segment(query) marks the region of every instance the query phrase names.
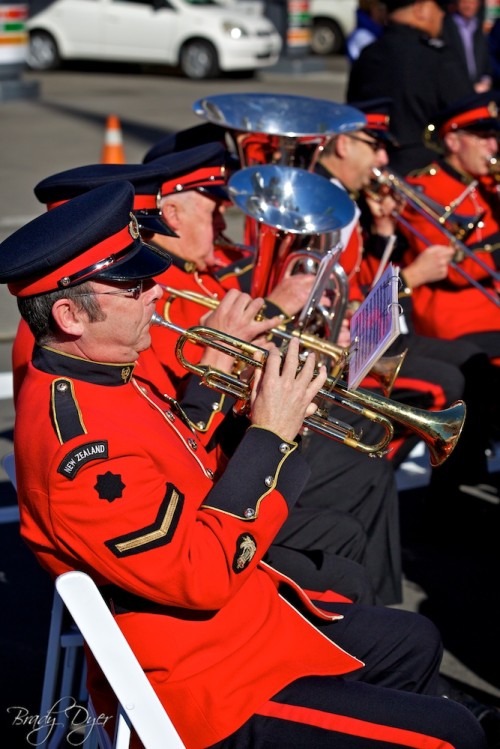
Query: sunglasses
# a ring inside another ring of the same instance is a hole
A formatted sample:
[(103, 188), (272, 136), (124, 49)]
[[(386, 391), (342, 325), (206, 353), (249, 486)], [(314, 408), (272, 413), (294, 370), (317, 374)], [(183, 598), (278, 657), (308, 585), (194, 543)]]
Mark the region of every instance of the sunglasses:
[(386, 149), (387, 146), (384, 140), (367, 140), (353, 134), (348, 134), (347, 136), (349, 138), (365, 144), (375, 153), (382, 149)]
[(84, 292), (75, 294), (72, 296), (82, 296), (105, 295), (120, 295), (125, 296), (138, 300), (141, 295), (143, 291), (144, 283), (145, 283), (143, 279), (138, 282), (136, 286), (130, 288), (122, 289), (117, 289), (112, 291), (100, 292), (96, 291), (88, 292)]

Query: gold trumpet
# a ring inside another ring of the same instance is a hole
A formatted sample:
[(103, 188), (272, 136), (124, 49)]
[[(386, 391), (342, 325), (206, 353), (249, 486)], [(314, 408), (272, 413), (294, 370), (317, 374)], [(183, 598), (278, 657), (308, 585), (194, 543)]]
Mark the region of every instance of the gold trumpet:
[[(429, 450), (431, 466), (437, 466), (444, 462), (454, 449), (463, 427), (466, 412), (464, 401), (457, 401), (445, 410), (432, 412), (405, 405), (361, 389), (350, 391), (346, 384), (336, 378), (328, 377), (315, 399), (319, 411), (303, 420), (303, 426), (373, 457), (380, 457), (386, 454), (394, 434), (393, 422), (400, 424), (419, 436), (426, 444)], [(154, 313), (150, 323), (165, 327), (179, 334), (175, 350), (177, 359), (186, 370), (200, 377), (204, 384), (219, 392), (231, 395), (240, 401), (248, 410), (252, 386), (251, 382), (244, 381), (235, 376), (202, 364), (193, 364), (184, 355), (184, 346), (188, 343), (213, 348), (235, 359), (236, 363), (255, 369), (263, 369), (268, 355), (267, 350), (211, 328), (200, 326), (183, 329)], [(366, 444), (361, 441), (361, 436), (351, 425), (328, 418), (328, 408), (335, 403), (380, 425), (384, 433), (379, 441), (372, 444)]]
[[(348, 363), (350, 350), (328, 340), (308, 333), (297, 328), (290, 330), (283, 324), (271, 329), (269, 335), (282, 341), (286, 341), (294, 337), (299, 339), (304, 348), (313, 351), (323, 358), (328, 358), (332, 363), (330, 371), (330, 376), (337, 379), (343, 372)], [(399, 354), (381, 357), (374, 365), (370, 371), (370, 375), (376, 380), (385, 396), (390, 396), (396, 379), (398, 375), (407, 352), (405, 350)], [(173, 300), (178, 298), (198, 304), (212, 310), (217, 308), (220, 301), (211, 297), (207, 297), (199, 293), (187, 290), (181, 290), (162, 284), (162, 288), (166, 291), (169, 297), (165, 306), (168, 311)]]

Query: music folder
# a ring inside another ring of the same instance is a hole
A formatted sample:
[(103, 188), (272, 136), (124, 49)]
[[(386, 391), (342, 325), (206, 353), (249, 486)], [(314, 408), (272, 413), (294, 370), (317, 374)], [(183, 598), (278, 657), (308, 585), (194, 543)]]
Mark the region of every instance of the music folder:
[(348, 384), (348, 389), (356, 389), (375, 363), (384, 353), (398, 336), (400, 332), (400, 319), (401, 310), (398, 300), (400, 283), (398, 267), (388, 263), (387, 268), (371, 291), (353, 315), (350, 322), (351, 342), (349, 351)]

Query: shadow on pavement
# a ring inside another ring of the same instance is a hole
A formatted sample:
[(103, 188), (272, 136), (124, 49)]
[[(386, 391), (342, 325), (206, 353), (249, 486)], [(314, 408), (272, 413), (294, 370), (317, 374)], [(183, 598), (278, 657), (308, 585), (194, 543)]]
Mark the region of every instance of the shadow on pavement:
[[(445, 648), (477, 676), (500, 690), (500, 650), (498, 646), (498, 623), (495, 613), (500, 605), (500, 547), (498, 540), (500, 506), (472, 498), (442, 523), (441, 528), (433, 527), (432, 513), (425, 515), (424, 506), (425, 488), (400, 492), (402, 544), (403, 548), (403, 567), (406, 578), (419, 586), (425, 595), (419, 606), (419, 611), (433, 621), (441, 631)], [(500, 486), (500, 473), (491, 475), (491, 483)]]

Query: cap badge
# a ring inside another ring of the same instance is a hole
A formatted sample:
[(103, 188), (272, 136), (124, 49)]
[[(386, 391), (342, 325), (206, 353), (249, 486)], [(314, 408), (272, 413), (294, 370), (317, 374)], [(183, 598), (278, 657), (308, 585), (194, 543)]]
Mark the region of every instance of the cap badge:
[(487, 107), (488, 111), (492, 117), (496, 118), (498, 115), (498, 108), (496, 102), (492, 101), (490, 101)]
[(138, 239), (140, 235), (138, 222), (137, 219), (133, 213), (130, 213), (129, 232), (131, 236), (134, 240)]

